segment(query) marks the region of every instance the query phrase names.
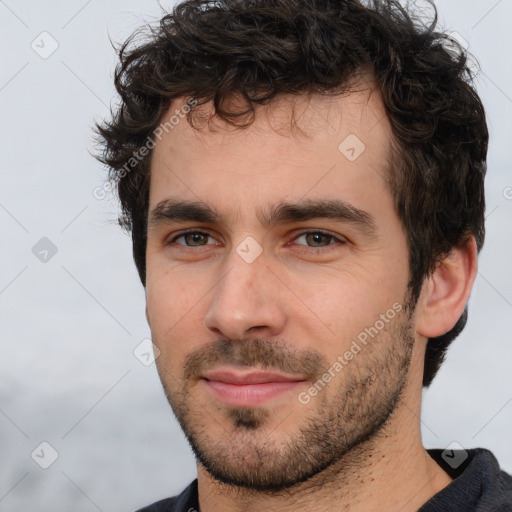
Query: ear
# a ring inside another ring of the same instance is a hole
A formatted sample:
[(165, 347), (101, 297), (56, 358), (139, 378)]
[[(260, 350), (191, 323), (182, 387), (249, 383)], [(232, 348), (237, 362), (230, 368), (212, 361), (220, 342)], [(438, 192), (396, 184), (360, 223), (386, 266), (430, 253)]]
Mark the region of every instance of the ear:
[(425, 282), (418, 301), (416, 329), (419, 334), (428, 338), (432, 338), (440, 336), (451, 330), (461, 316), (468, 301), (477, 272), (477, 250), (475, 238), (471, 236), (467, 242), (460, 246), (454, 247), (450, 253), (440, 262), (432, 274)]

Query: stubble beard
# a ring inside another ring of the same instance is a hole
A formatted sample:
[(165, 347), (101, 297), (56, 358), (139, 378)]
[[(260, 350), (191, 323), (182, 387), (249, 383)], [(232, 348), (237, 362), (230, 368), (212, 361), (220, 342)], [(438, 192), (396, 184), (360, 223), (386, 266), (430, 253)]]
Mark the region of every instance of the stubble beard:
[[(204, 411), (199, 402), (190, 392), (190, 377), (199, 367), (219, 362), (286, 370), (308, 365), (321, 375), (330, 364), (318, 352), (309, 352), (296, 358), (282, 345), (260, 339), (240, 342), (221, 341), (196, 354), (191, 365), (184, 372), (181, 389), (170, 389), (169, 383), (175, 379), (166, 379), (166, 370), (158, 366), (159, 374), (170, 405), (188, 440), (197, 460), (215, 480), (223, 484), (254, 491), (276, 494), (300, 485), (318, 475), (320, 481), (324, 482), (348, 465), (352, 472), (356, 466), (363, 465), (373, 450), (374, 441), (383, 434), (399, 403), (407, 380), (414, 341), (414, 337), (410, 315), (398, 316), (350, 361), (307, 406), (300, 404), (296, 396), (294, 408), (304, 408), (305, 413), (293, 433), (279, 435), (279, 425), (285, 421), (288, 413), (283, 412), (278, 419), (276, 412), (264, 407), (244, 408), (217, 405), (215, 410)], [(221, 438), (209, 435), (209, 425), (218, 423), (224, 426)], [(336, 386), (336, 393), (328, 392)], [(371, 347), (372, 342), (381, 348)]]

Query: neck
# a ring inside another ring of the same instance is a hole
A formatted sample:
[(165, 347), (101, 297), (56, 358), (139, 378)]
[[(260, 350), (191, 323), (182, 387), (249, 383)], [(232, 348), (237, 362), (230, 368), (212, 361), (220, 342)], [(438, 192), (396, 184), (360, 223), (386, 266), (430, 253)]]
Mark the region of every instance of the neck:
[(220, 510), (228, 512), (265, 512), (269, 510), (282, 512), (301, 510), (312, 512), (330, 510), (357, 512), (377, 510), (381, 512), (390, 511), (415, 512), (427, 501), (451, 482), (451, 478), (434, 462), (422, 445), (419, 419), (421, 404), (416, 400), (409, 401), (404, 397), (387, 424), (374, 437), (350, 450), (342, 460), (305, 482), (287, 490), (276, 493), (266, 493), (225, 485), (213, 479), (202, 466), (198, 465), (198, 479), (200, 512), (212, 512)]

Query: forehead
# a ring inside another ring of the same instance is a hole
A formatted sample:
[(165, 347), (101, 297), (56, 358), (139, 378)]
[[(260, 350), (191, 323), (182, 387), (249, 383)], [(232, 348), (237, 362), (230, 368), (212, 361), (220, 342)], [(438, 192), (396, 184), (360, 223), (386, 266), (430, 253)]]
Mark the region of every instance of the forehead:
[(151, 170), (150, 210), (163, 200), (179, 198), (205, 202), (218, 208), (243, 210), (251, 204), (271, 205), (286, 201), (293, 202), (303, 199), (326, 199), (339, 197), (356, 203), (363, 196), (367, 203), (387, 189), (385, 181), (389, 157), (391, 131), (379, 91), (366, 84), (341, 95), (281, 96), (268, 105), (256, 107), (254, 121), (245, 128), (234, 127), (214, 116), (210, 123), (204, 121), (213, 110), (212, 103), (206, 104), (195, 110), (194, 128), (184, 115), (186, 98), (176, 99), (162, 119), (163, 124), (174, 116), (153, 150)]
[[(320, 139), (330, 142), (325, 136), (337, 137), (352, 129), (364, 140), (375, 142), (382, 137), (386, 139), (390, 128), (380, 91), (372, 80), (351, 85), (348, 91), (337, 95), (333, 93), (317, 94), (280, 95), (266, 105), (255, 105), (254, 118), (245, 128), (233, 126), (216, 116), (212, 101), (192, 108), (192, 125), (183, 114), (190, 110), (187, 106), (191, 100), (183, 97), (175, 99), (169, 107), (161, 122), (166, 128), (162, 133), (160, 148), (179, 149), (183, 147), (198, 149), (197, 145), (202, 145), (204, 150), (225, 145), (237, 145), (247, 138), (263, 141), (278, 134), (284, 137), (292, 137), (299, 145), (309, 141), (313, 145), (318, 143)], [(238, 93), (226, 102), (227, 110), (236, 114), (244, 111), (247, 107)], [(241, 125), (246, 120), (242, 116)]]

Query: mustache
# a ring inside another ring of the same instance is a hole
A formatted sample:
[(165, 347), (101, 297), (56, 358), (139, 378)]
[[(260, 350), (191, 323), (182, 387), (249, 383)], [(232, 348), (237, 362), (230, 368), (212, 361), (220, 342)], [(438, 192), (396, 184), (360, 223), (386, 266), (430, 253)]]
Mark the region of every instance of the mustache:
[(206, 371), (218, 365), (226, 365), (256, 367), (265, 370), (278, 370), (282, 372), (294, 374), (302, 374), (308, 378), (313, 379), (323, 373), (325, 368), (329, 366), (324, 356), (317, 351), (311, 349), (299, 350), (289, 348), (283, 341), (272, 341), (261, 339), (243, 340), (245, 341), (220, 339), (210, 343), (186, 356), (183, 372), (184, 381), (200, 377)]

